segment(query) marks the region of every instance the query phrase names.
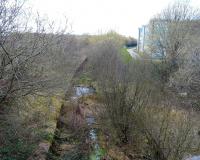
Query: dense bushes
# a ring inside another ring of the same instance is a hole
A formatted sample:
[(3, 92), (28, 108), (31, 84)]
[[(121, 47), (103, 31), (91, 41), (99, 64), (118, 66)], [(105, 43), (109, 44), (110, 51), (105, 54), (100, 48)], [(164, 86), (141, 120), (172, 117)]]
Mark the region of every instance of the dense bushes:
[(101, 121), (102, 127), (105, 133), (113, 134), (109, 141), (110, 148), (112, 145), (125, 146), (127, 145), (131, 148), (145, 158), (159, 160), (181, 160), (187, 154), (199, 151), (198, 129), (200, 127), (198, 123), (199, 119), (194, 115), (197, 113), (191, 113), (181, 109), (176, 108), (176, 101), (174, 101), (173, 94), (171, 94), (167, 88), (170, 78), (172, 72), (170, 71), (168, 66), (170, 64), (159, 61), (155, 62), (142, 60), (133, 60), (125, 64), (119, 55), (118, 46), (110, 41), (108, 41), (106, 47), (100, 47), (96, 49), (98, 55), (94, 55), (92, 75), (97, 82), (102, 102), (104, 105), (101, 116)]

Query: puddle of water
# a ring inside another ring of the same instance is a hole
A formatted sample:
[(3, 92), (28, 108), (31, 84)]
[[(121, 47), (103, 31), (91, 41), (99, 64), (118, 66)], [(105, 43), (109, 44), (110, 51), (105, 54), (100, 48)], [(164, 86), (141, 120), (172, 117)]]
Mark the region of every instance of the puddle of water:
[(93, 117), (87, 117), (86, 120), (88, 125), (91, 125), (95, 123), (95, 118)]
[(186, 159), (187, 160), (200, 160), (200, 156), (192, 156)]
[(82, 97), (80, 96), (92, 94), (96, 91), (91, 87), (87, 87), (79, 86), (77, 87), (75, 87), (75, 95), (78, 97)]

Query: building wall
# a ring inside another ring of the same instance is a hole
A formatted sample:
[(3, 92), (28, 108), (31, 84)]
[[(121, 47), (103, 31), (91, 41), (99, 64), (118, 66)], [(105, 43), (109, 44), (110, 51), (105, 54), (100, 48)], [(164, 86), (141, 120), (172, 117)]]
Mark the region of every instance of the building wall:
[(148, 26), (147, 25), (143, 25), (143, 26), (139, 28), (138, 41), (138, 45), (137, 46), (138, 52), (144, 52), (147, 46), (148, 40), (147, 41), (148, 33)]
[(162, 27), (160, 27), (156, 21), (152, 21), (149, 25), (143, 25), (143, 26), (139, 28), (138, 39), (138, 47), (137, 45), (138, 52), (144, 52), (148, 54), (154, 59), (160, 59), (164, 56), (164, 52), (160, 50), (159, 49), (159, 43), (160, 37), (156, 37), (159, 35), (157, 32), (160, 32), (161, 29), (165, 29), (165, 23), (162, 23)]

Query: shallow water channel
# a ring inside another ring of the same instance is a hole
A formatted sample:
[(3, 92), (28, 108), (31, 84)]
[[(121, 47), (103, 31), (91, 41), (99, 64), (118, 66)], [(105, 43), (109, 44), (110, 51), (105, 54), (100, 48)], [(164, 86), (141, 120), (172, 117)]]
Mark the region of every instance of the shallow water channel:
[(192, 156), (186, 159), (187, 160), (200, 160), (200, 156)]
[[(96, 122), (95, 119), (95, 117), (91, 116), (87, 117), (86, 116), (86, 121), (90, 129), (89, 131), (89, 135), (88, 135), (92, 145), (93, 150), (89, 156), (89, 160), (100, 160), (103, 154), (102, 150), (99, 145), (98, 141), (97, 130), (93, 127)], [(95, 91), (94, 88), (88, 87), (79, 86), (75, 87), (75, 97), (80, 98), (82, 96), (88, 95), (92, 95)]]
[[(98, 131), (95, 118), (93, 115), (86, 116), (84, 119), (86, 123), (88, 126), (85, 133), (84, 134), (86, 133), (86, 137), (83, 139), (79, 139), (79, 133), (74, 133), (73, 131), (66, 127), (64, 119), (67, 114), (65, 113), (63, 108), (61, 108), (61, 113), (57, 123), (57, 128), (55, 134), (54, 139), (48, 152), (46, 160), (101, 160), (101, 157), (104, 155), (102, 150), (99, 144), (98, 137)], [(91, 87), (80, 86), (76, 86), (75, 85), (73, 95), (70, 97), (75, 100), (80, 98), (83, 96), (91, 95), (95, 93), (95, 89)], [(86, 148), (81, 148), (85, 146), (79, 146), (75, 144), (79, 141), (79, 140), (87, 144)], [(85, 152), (82, 153), (82, 149), (85, 150), (83, 149), (89, 150), (89, 153)]]
[(93, 117), (87, 117), (86, 120), (88, 125), (91, 127), (89, 131), (89, 135), (88, 135), (90, 140), (92, 143), (93, 147), (93, 151), (89, 156), (89, 160), (100, 160), (102, 155), (102, 151), (98, 143), (98, 138), (96, 129), (91, 126), (95, 123), (95, 118)]

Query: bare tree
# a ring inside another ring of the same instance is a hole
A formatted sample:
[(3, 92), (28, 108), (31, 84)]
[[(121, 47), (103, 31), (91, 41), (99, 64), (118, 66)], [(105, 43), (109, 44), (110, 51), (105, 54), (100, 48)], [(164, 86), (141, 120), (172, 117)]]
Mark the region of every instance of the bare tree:
[[(97, 81), (99, 90), (102, 97), (103, 102), (104, 106), (104, 110), (102, 119), (104, 124), (106, 123), (110, 131), (113, 131), (114, 138), (112, 139), (116, 142), (118, 142), (121, 144), (127, 144), (131, 142), (132, 133), (134, 124), (133, 121), (134, 117), (134, 113), (141, 109), (147, 102), (150, 95), (150, 91), (148, 88), (148, 84), (144, 82), (149, 80), (144, 78), (148, 75), (146, 68), (138, 63), (140, 62), (136, 62), (129, 64), (125, 64), (120, 56), (120, 50), (118, 44), (113, 41), (106, 41), (95, 46), (95, 50), (92, 61), (93, 63), (92, 68), (92, 72), (93, 78)], [(144, 73), (147, 73), (145, 76)]]
[(186, 43), (192, 39), (196, 32), (197, 30), (198, 32), (196, 25), (199, 24), (200, 13), (198, 9), (192, 8), (189, 2), (190, 1), (176, 1), (176, 2), (170, 5), (154, 18), (150, 21), (149, 28), (150, 35), (149, 36), (149, 46), (152, 53), (159, 53), (168, 60), (169, 60), (171, 66), (176, 68), (178, 64), (178, 58), (182, 56), (183, 55), (183, 51), (185, 48)]
[(200, 104), (199, 100), (200, 94), (199, 89), (200, 91), (200, 80), (199, 82), (200, 76), (200, 67), (199, 63), (200, 59), (200, 49), (198, 48), (193, 48), (191, 52), (184, 56), (183, 63), (181, 63), (181, 64), (177, 72), (176, 72), (170, 77), (170, 81), (169, 84), (172, 89), (174, 89), (175, 92), (181, 94), (179, 95), (184, 94), (185, 98), (188, 100), (183, 103), (187, 104), (187, 107), (191, 106), (195, 109), (199, 110), (200, 108)]
[[(39, 16), (35, 17), (27, 17), (23, 14), (27, 11), (23, 11), (23, 5), (25, 1), (12, 0), (12, 1), (4, 0), (0, 2), (0, 71), (0, 104), (6, 100), (35, 93), (45, 89), (47, 89), (57, 85), (51, 81), (54, 80), (54, 82), (58, 82), (58, 76), (57, 79), (55, 75), (50, 77), (55, 70), (52, 66), (57, 66), (54, 64), (59, 64), (64, 67), (62, 62), (66, 61), (66, 58), (69, 52), (69, 48), (66, 47), (70, 42), (73, 39), (66, 34), (66, 28), (58, 30), (55, 30), (53, 23), (45, 20)], [(19, 23), (21, 17), (23, 17), (23, 22)], [(36, 27), (30, 28), (29, 19), (32, 26)], [(56, 60), (53, 63), (52, 59)], [(59, 77), (60, 81), (62, 79)], [(51, 63), (50, 65), (49, 59)]]

